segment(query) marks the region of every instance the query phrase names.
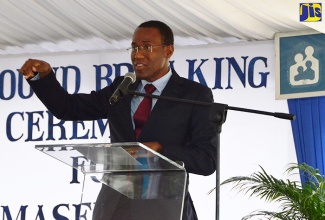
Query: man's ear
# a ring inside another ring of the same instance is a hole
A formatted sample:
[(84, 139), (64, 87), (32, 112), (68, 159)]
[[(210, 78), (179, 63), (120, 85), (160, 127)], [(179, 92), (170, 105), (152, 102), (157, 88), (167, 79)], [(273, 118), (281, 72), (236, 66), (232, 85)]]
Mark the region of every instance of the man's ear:
[(173, 54), (174, 50), (174, 46), (172, 45), (167, 45), (166, 48), (166, 52), (167, 58), (170, 58)]

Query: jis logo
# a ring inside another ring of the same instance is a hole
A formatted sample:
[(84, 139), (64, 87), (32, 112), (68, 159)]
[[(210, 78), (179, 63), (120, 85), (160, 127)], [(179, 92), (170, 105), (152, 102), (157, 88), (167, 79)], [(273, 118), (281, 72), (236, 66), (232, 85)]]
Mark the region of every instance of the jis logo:
[(317, 22), (322, 21), (322, 3), (300, 3), (300, 9), (299, 7), (300, 15), (300, 22)]

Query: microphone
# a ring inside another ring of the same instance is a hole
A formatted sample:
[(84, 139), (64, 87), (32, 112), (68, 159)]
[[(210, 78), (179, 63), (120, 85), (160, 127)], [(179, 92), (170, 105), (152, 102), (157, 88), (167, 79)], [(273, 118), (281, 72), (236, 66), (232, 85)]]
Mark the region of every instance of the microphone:
[(109, 102), (112, 106), (113, 105), (122, 97), (128, 92), (128, 88), (130, 84), (134, 83), (136, 81), (136, 77), (134, 73), (128, 72), (130, 73), (126, 73), (123, 80), (118, 86), (117, 88), (112, 95), (109, 100)]

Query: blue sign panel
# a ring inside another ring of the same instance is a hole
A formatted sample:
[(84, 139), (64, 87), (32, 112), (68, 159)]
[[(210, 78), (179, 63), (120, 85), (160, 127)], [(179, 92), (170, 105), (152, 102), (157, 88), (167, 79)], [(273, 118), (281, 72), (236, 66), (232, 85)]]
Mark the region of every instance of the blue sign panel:
[(277, 54), (277, 78), (276, 82), (277, 98), (297, 98), (304, 97), (321, 96), (325, 94), (325, 35), (320, 33), (313, 34), (300, 34), (288, 36), (288, 34), (278, 34), (276, 38)]

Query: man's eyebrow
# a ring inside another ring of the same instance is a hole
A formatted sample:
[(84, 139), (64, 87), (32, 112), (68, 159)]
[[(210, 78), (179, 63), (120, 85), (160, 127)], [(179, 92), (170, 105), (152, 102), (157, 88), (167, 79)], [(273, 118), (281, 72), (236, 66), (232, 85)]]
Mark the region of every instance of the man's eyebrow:
[[(148, 41), (143, 41), (141, 42), (142, 44), (151, 43), (151, 41), (147, 40)], [(131, 45), (137, 45), (137, 43), (136, 42), (132, 42)]]

